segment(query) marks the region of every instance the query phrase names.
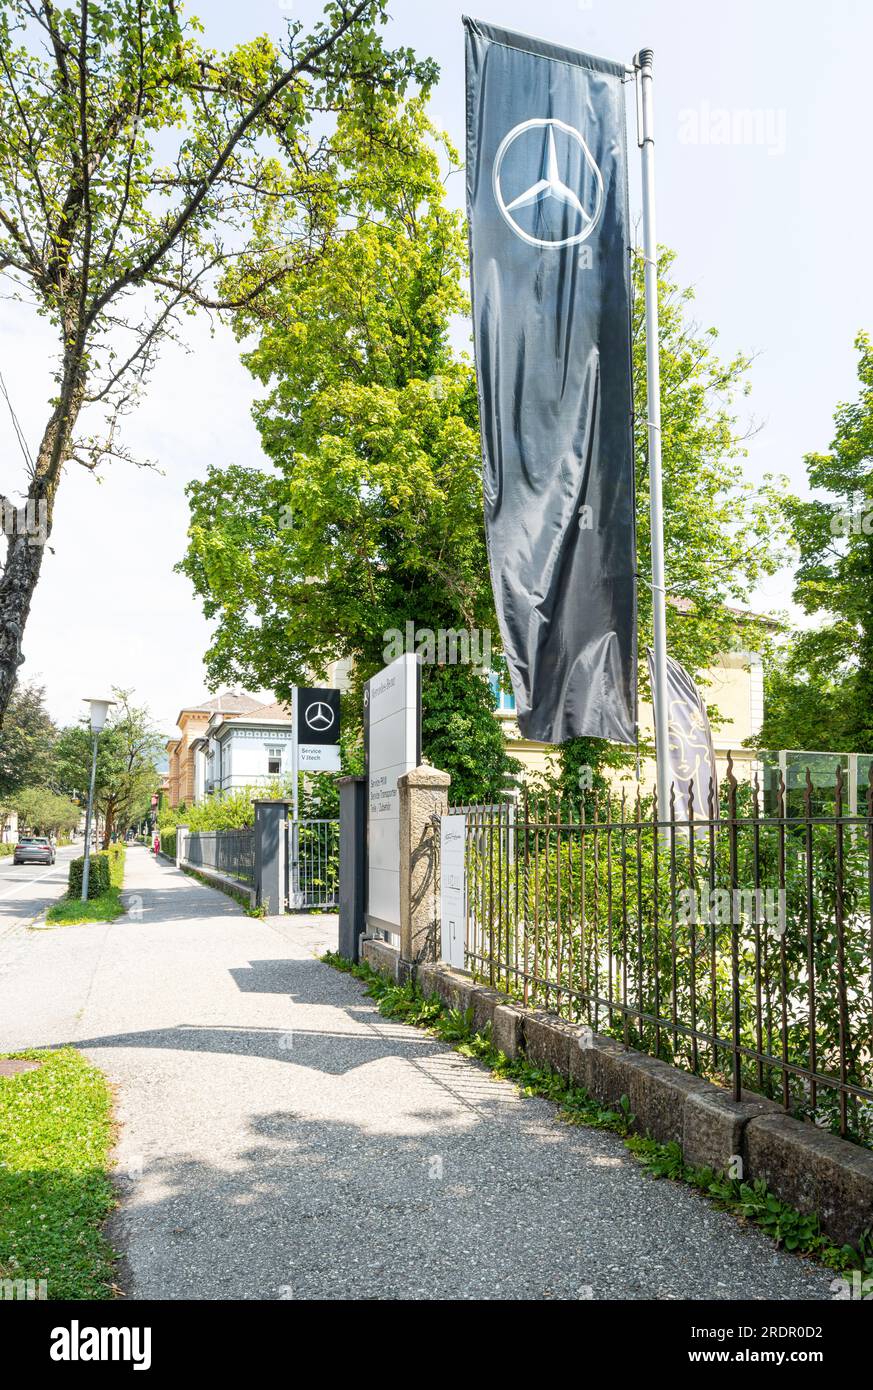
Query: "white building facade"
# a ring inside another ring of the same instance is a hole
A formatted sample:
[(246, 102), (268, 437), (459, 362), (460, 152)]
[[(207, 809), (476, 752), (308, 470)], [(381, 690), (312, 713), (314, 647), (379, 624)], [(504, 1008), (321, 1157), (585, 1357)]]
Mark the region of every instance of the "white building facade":
[(248, 787), (263, 785), (291, 776), (292, 720), (283, 706), (274, 705), (246, 715), (227, 718), (218, 712), (211, 718), (203, 735), (194, 742), (194, 799), (197, 804), (213, 795), (221, 795)]

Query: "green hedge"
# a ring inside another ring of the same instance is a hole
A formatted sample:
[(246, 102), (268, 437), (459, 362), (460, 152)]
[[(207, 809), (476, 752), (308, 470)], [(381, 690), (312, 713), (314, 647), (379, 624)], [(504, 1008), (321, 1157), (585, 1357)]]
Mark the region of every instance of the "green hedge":
[(126, 847), (124, 842), (118, 841), (110, 844), (104, 852), (109, 860), (111, 886), (120, 888), (123, 882)]
[(161, 851), (166, 855), (175, 859), (176, 853), (177, 833), (175, 829), (165, 829), (160, 832), (160, 841)]
[(8, 856), (14, 853), (15, 843), (0, 843), (0, 857)]
[[(110, 855), (106, 852), (98, 852), (90, 856), (88, 891), (88, 899), (95, 898), (108, 891), (113, 886), (111, 874)], [(70, 861), (68, 884), (68, 898), (81, 898), (84, 861), (84, 856)]]

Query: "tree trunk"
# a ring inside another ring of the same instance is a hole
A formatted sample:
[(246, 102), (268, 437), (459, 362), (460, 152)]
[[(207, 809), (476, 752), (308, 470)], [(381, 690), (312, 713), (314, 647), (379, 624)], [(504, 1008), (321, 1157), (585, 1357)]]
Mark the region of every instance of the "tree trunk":
[(25, 534), (19, 534), (16, 525), (13, 534), (7, 537), (7, 554), (5, 567), (0, 582), (0, 724), (13, 692), (18, 668), (23, 660), (22, 643), (24, 631), (42, 563), (43, 545), (31, 543), (31, 538)]
[[(24, 659), (23, 646), (24, 633), (41, 568), (45, 545), (52, 528), (54, 505), (62, 467), (81, 407), (85, 384), (81, 371), (68, 364), (58, 402), (43, 435), (27, 494), (28, 527), (21, 527), (16, 516), (11, 533), (6, 536), (6, 560), (0, 581), (0, 723), (1, 727), (15, 685), (18, 669)], [(28, 534), (28, 529), (35, 524), (35, 533)], [(4, 499), (7, 509), (12, 503), (11, 499)]]

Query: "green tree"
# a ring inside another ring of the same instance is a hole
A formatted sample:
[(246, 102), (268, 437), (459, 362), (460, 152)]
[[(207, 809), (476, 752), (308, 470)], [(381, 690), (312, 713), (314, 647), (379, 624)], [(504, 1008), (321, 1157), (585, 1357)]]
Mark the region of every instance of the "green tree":
[[(325, 677), (330, 661), (353, 657), (353, 693), (345, 707), (361, 710), (361, 683), (384, 663), (391, 633), (426, 630), (494, 632), (495, 624), (484, 539), (475, 392), (470, 367), (450, 350), (450, 320), (466, 306), (461, 287), (466, 251), (461, 220), (445, 209), (442, 158), (456, 171), (458, 157), (435, 134), (418, 99), (385, 113), (385, 138), (375, 146), (353, 111), (342, 116), (334, 139), (355, 199), (348, 228), (310, 270), (274, 292), (257, 321), (247, 312), (237, 319), (241, 336), (257, 325), (260, 340), (244, 361), (269, 392), (254, 410), (265, 451), (277, 468), (272, 475), (246, 468), (212, 469), (205, 481), (192, 484), (190, 543), (182, 568), (190, 576), (209, 616), (218, 620), (207, 661), (211, 677), (271, 688), (286, 700), (294, 683)], [(510, 768), (484, 676), (470, 666), (427, 664), (423, 671), (424, 750), (454, 777), (453, 795), (487, 796), (500, 789)], [(264, 232), (269, 243), (282, 239), (272, 224)]]
[(797, 644), (796, 637), (784, 648), (773, 651), (765, 667), (764, 684), (764, 718), (761, 729), (752, 742), (761, 749), (788, 749), (832, 751), (854, 751), (855, 738), (852, 732), (855, 716), (853, 681), (827, 673), (818, 661), (813, 662), (813, 671), (809, 671), (803, 644)]
[[(128, 454), (118, 424), (147, 379), (163, 340), (176, 334), (185, 313), (252, 306), (267, 287), (310, 266), (344, 214), (345, 195), (332, 144), (321, 132), (339, 110), (355, 109), (374, 144), (378, 142), (377, 109), (384, 92), (402, 92), (411, 76), (430, 82), (430, 65), (416, 65), (408, 51), (386, 52), (378, 35), (386, 0), (328, 0), (323, 19), (308, 33), (292, 21), (281, 47), (263, 36), (220, 54), (199, 42), (200, 25), (167, 0), (84, 0), (60, 8), (50, 0), (0, 0), (0, 272), (12, 280), (12, 296), (32, 304), (57, 332), (56, 389), (41, 440), (32, 458), (26, 447), (21, 491), (43, 539), (51, 534), (63, 469), (72, 461), (90, 470)], [(0, 583), (0, 721), (9, 703), (44, 549), (22, 527), (12, 527)], [(284, 209), (283, 244), (255, 265), (250, 230), (268, 216), (272, 204)], [(215, 286), (229, 265), (244, 266), (245, 289), (221, 293)]]
[[(667, 643), (669, 652), (697, 679), (722, 652), (741, 647), (763, 648), (768, 633), (741, 612), (759, 580), (778, 569), (783, 550), (772, 539), (782, 533), (776, 481), (767, 476), (757, 487), (742, 473), (747, 444), (737, 416), (737, 402), (749, 393), (750, 356), (741, 352), (725, 360), (717, 354), (717, 329), (701, 327), (692, 317), (693, 289), (679, 286), (673, 277), (675, 252), (660, 248), (658, 281), (662, 424), (665, 568), (667, 579)], [(636, 506), (638, 565), (640, 695), (650, 699), (646, 649), (652, 642), (651, 564), (647, 419), (645, 309), (642, 260), (635, 261), (632, 327), (632, 360), (635, 412)], [(561, 749), (557, 782), (563, 794), (574, 798), (603, 786), (603, 768), (631, 764), (633, 755), (597, 739), (570, 740)]]
[[(733, 610), (745, 607), (757, 582), (777, 571), (783, 552), (774, 538), (783, 533), (778, 497), (782, 481), (767, 477), (757, 486), (744, 475), (742, 460), (746, 455), (746, 434), (739, 428), (737, 401), (750, 394), (749, 370), (753, 360), (743, 352), (725, 360), (717, 355), (717, 329), (701, 327), (692, 317), (693, 289), (680, 287), (671, 276), (676, 254), (662, 248), (659, 265), (660, 348), (668, 651), (694, 674), (700, 674), (720, 652), (766, 638), (766, 629)], [(636, 262), (634, 281), (633, 346), (641, 676), (642, 689), (649, 691), (644, 650), (652, 641), (651, 568), (643, 278), (642, 262)]]
[[(162, 737), (152, 724), (148, 711), (133, 704), (130, 691), (113, 690), (117, 703), (99, 739), (95, 792), (95, 812), (102, 825), (104, 846), (109, 843), (113, 832), (123, 832), (141, 821), (150, 809), (151, 799), (161, 781), (158, 766), (163, 747)], [(87, 798), (90, 776), (92, 749), (91, 733), (87, 723), (62, 730), (55, 747), (55, 776), (61, 789), (74, 796), (84, 805)]]
[(26, 830), (36, 834), (45, 835), (69, 834), (78, 826), (82, 810), (67, 797), (55, 793), (44, 787), (25, 787), (17, 792), (12, 799), (12, 807), (18, 812), (20, 832)]
[(451, 773), (451, 802), (458, 805), (498, 801), (522, 765), (507, 755), (502, 728), (494, 716), (494, 699), (491, 688), (471, 666), (437, 666), (426, 669), (422, 695), (422, 743), (431, 763)]
[(10, 796), (22, 787), (43, 784), (49, 780), (52, 746), (55, 734), (55, 727), (46, 707), (44, 687), (31, 683), (26, 685), (16, 684), (0, 733), (0, 803), (7, 801)]
[(759, 742), (766, 747), (873, 752), (873, 345), (866, 334), (857, 337), (859, 393), (854, 401), (840, 405), (835, 412), (835, 435), (828, 453), (806, 455), (805, 464), (809, 488), (820, 495), (809, 500), (791, 496), (784, 499), (784, 511), (800, 553), (795, 574), (794, 599), (806, 613), (819, 619), (815, 627), (795, 634), (767, 679), (765, 719)]
[[(477, 406), (471, 364), (451, 351), (447, 329), (461, 307), (466, 250), (460, 221), (446, 212), (433, 137), (419, 102), (397, 114), (396, 157), (375, 164), (349, 122), (342, 132), (358, 162), (359, 219), (310, 275), (272, 295), (257, 347), (244, 359), (266, 391), (254, 414), (275, 474), (244, 468), (216, 469), (189, 489), (192, 515), (189, 550), (182, 565), (217, 625), (207, 661), (214, 682), (238, 680), (288, 694), (291, 684), (342, 656), (354, 656), (357, 682), (383, 664), (386, 633), (393, 629), (488, 628), (497, 637), (483, 526)], [(696, 674), (737, 639), (737, 620), (730, 608), (746, 601), (755, 581), (778, 564), (768, 534), (775, 507), (768, 487), (755, 489), (743, 479), (734, 397), (746, 388), (747, 357), (717, 358), (714, 330), (700, 331), (689, 317), (690, 294), (670, 280), (671, 253), (663, 253), (660, 281), (667, 563), (672, 602), (668, 613), (670, 650)], [(486, 798), (504, 785), (508, 772), (502, 734), (485, 690), (468, 669), (427, 667), (423, 694), (426, 749), (473, 799)], [(645, 349), (640, 270), (634, 312), (639, 569), (643, 577), (649, 570), (648, 481), (645, 435)], [(580, 769), (592, 767), (595, 787), (602, 767), (631, 755), (591, 739), (570, 741), (561, 751), (559, 779), (565, 792), (578, 797)], [(651, 597), (644, 578), (640, 586), (640, 648), (644, 651), (651, 625)], [(461, 729), (475, 749), (470, 759), (455, 735)], [(248, 313), (239, 319), (240, 332), (256, 325)]]

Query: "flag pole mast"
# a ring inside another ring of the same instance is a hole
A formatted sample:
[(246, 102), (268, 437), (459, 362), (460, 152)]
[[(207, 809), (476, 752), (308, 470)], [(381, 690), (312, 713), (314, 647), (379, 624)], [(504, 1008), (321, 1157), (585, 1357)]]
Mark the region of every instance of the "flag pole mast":
[(652, 693), (655, 725), (658, 808), (659, 821), (668, 819), (670, 792), (665, 583), (659, 342), (658, 277), (654, 184), (653, 50), (641, 49), (634, 59), (637, 100), (637, 130), (642, 162), (642, 182), (647, 388), (647, 432), (649, 460), (653, 635), (655, 681)]

